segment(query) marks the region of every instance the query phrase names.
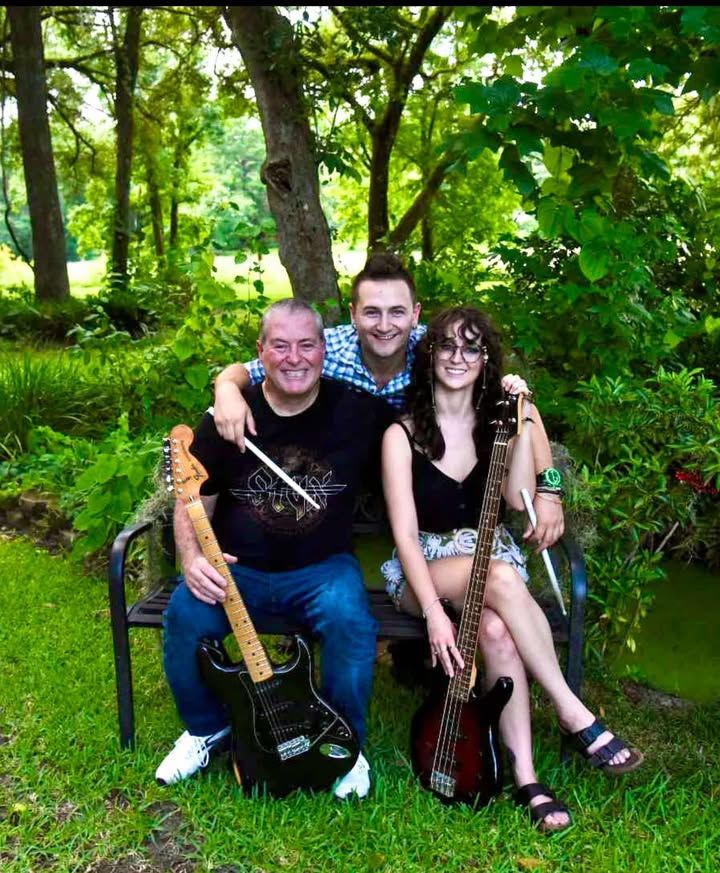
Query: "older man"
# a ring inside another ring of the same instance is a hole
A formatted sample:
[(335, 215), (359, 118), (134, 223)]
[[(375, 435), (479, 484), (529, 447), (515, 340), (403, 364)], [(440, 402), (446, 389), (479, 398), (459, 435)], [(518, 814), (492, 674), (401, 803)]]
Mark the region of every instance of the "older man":
[[(244, 398), (259, 428), (258, 446), (310, 493), (320, 505), (319, 511), (283, 495), (267, 466), (219, 435), (211, 413), (205, 415), (196, 432), (193, 451), (210, 475), (203, 488), (205, 506), (236, 583), (250, 612), (286, 613), (319, 636), (322, 646), (322, 694), (350, 721), (363, 744), (376, 648), (376, 623), (371, 614), (359, 564), (352, 553), (351, 528), (355, 497), (366, 467), (376, 465), (380, 437), (391, 418), (385, 403), (321, 377), (325, 348), (321, 318), (306, 304), (289, 298), (273, 304), (265, 314), (257, 347), (266, 378), (245, 391)], [(198, 642), (204, 637), (223, 638), (230, 630), (221, 604), (225, 597), (225, 581), (203, 556), (185, 507), (178, 503), (175, 514), (175, 532), (184, 578), (172, 596), (165, 620), (164, 659), (166, 674), (186, 729), (155, 773), (159, 782), (172, 783), (191, 775), (206, 764), (210, 752), (228, 732), (226, 713), (200, 676), (195, 654)], [(369, 765), (362, 753), (354, 767), (335, 788), (336, 797), (365, 796), (369, 788)]]

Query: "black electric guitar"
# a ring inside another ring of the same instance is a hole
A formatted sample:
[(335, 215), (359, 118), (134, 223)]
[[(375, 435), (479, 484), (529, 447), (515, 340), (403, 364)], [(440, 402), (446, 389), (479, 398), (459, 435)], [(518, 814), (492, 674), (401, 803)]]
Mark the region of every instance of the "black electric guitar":
[(190, 451), (194, 433), (185, 424), (174, 427), (164, 449), (168, 478), (178, 499), (184, 502), (205, 558), (221, 573), (227, 584), (224, 606), (228, 620), (243, 657), (243, 662), (233, 663), (220, 642), (204, 641), (197, 650), (202, 677), (227, 709), (231, 723), (231, 746), (233, 770), (245, 794), (255, 790), (282, 797), (295, 789), (325, 790), (352, 768), (359, 754), (357, 738), (352, 728), (315, 690), (312, 655), (309, 646), (300, 636), (295, 636), (295, 652), (288, 662), (279, 666), (271, 663), (254, 627), (216, 539), (199, 495), (201, 486), (208, 474)]
[(511, 677), (501, 677), (487, 694), (481, 697), (475, 687), (476, 675), (474, 663), (494, 534), (498, 519), (509, 439), (520, 430), (522, 398), (506, 395), (498, 404), (498, 417), (493, 423), (495, 433), (488, 476), (479, 523), (477, 543), (456, 642), (465, 666), (462, 670), (455, 665), (455, 676), (439, 684), (415, 713), (411, 726), (411, 747), (413, 768), (422, 785), (446, 803), (462, 802), (476, 806), (484, 806), (502, 790), (502, 757), (499, 742), (499, 718), (512, 693), (513, 683)]

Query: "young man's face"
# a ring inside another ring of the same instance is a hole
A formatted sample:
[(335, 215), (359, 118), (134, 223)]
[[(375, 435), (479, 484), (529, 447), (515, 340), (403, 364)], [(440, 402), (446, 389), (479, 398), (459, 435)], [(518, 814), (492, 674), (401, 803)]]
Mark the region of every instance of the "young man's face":
[(324, 339), (312, 315), (306, 312), (293, 313), (280, 311), (273, 312), (267, 324), (264, 338), (257, 342), (258, 356), (265, 370), (266, 378), (278, 393), (294, 397), (302, 396), (315, 390), (321, 375), (325, 350)]
[(420, 312), (420, 303), (413, 304), (410, 288), (403, 279), (365, 279), (357, 287), (357, 303), (350, 307), (352, 320), (357, 330), (360, 344), (366, 358), (390, 358), (402, 352), (404, 354), (412, 328), (417, 326)]

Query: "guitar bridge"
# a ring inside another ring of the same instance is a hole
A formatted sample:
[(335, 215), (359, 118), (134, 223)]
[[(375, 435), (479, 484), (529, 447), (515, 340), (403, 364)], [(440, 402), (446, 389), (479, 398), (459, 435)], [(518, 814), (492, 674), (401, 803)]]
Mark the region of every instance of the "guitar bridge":
[(277, 746), (277, 751), (282, 762), (296, 756), (304, 753), (310, 749), (310, 740), (305, 736), (300, 736), (284, 742)]
[(431, 789), (440, 794), (451, 799), (455, 796), (455, 789), (456, 783), (455, 779), (443, 773), (437, 771), (433, 771), (431, 776), (430, 785)]

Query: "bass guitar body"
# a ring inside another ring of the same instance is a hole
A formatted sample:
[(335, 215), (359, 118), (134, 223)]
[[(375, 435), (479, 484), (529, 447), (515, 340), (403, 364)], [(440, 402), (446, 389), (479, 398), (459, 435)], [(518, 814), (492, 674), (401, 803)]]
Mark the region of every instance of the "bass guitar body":
[(205, 641), (198, 648), (199, 667), (204, 680), (228, 710), (231, 723), (231, 753), (235, 774), (245, 794), (257, 793), (280, 797), (296, 789), (325, 790), (352, 768), (360, 752), (356, 736), (345, 720), (317, 694), (314, 686), (312, 654), (304, 640), (296, 635), (294, 654), (284, 665), (273, 665), (272, 676), (264, 681), (253, 681), (244, 662), (233, 663), (221, 643)]
[(501, 791), (503, 783), (502, 756), (499, 739), (499, 720), (502, 710), (512, 694), (513, 682), (509, 677), (501, 677), (487, 694), (479, 698), (473, 689), (466, 701), (453, 700), (447, 685), (430, 694), (414, 715), (411, 727), (411, 748), (413, 768), (423, 787), (432, 792), (443, 802), (449, 804), (461, 802), (477, 807), (486, 805)]

